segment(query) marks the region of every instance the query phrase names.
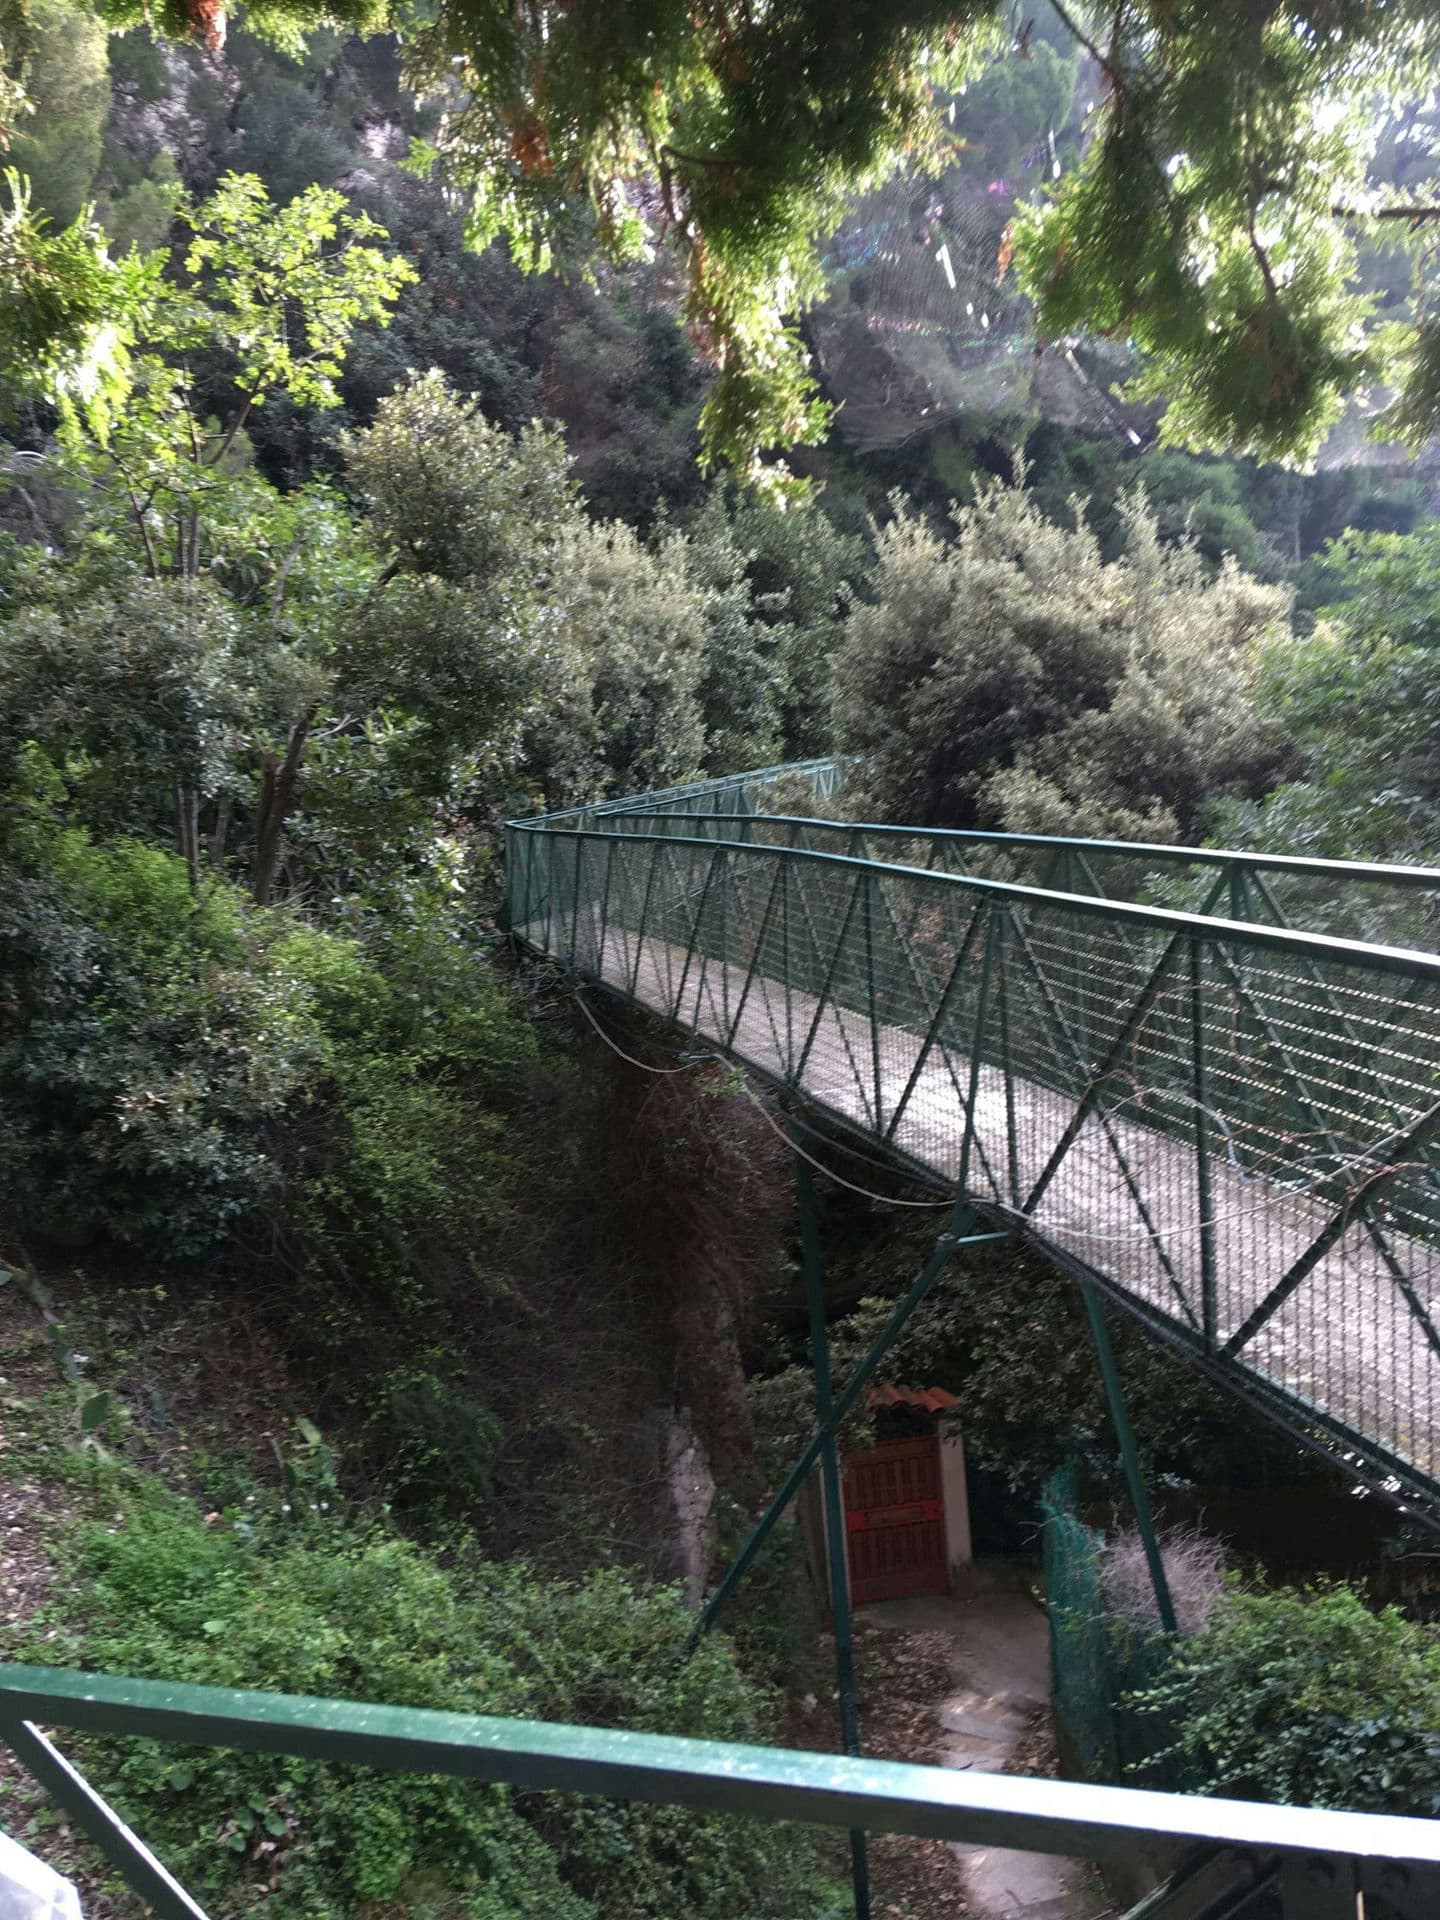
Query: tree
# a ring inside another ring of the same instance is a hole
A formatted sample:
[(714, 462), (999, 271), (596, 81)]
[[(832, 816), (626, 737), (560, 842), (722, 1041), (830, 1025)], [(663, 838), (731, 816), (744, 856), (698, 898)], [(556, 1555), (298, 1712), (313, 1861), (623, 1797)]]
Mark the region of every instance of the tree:
[(1440, 647), (1440, 525), (1431, 523), (1406, 534), (1350, 532), (1331, 542), (1317, 559), (1314, 571), (1320, 594), (1320, 616), (1342, 621), (1354, 642), (1364, 647), (1388, 640), (1402, 646)]
[[(196, 577), (202, 561), (204, 524), (244, 456), (240, 436), (254, 407), (273, 396), (320, 408), (338, 404), (337, 382), (351, 335), (362, 321), (383, 324), (413, 269), (375, 244), (388, 236), (367, 216), (348, 211), (342, 193), (313, 187), (277, 209), (257, 177), (230, 174), (200, 208), (180, 214), (191, 235), (176, 276), (161, 252), (146, 256), (137, 269), (133, 343), (122, 414), (112, 396), (71, 395), (63, 406), (61, 444), (85, 476), (120, 486), (151, 577)], [(201, 379), (208, 359), (213, 377)]]
[(1224, 829), (1234, 842), (1331, 857), (1431, 862), (1440, 857), (1440, 538), (1432, 525), (1408, 534), (1348, 534), (1317, 556), (1312, 587), (1332, 597), (1311, 635), (1267, 650), (1257, 690), (1263, 708), (1299, 742), (1305, 777), (1280, 787), (1260, 806), (1226, 808)]
[(433, 369), (380, 403), (374, 425), (346, 441), (347, 472), (385, 566), (337, 656), (343, 696), (363, 711), (404, 714), (410, 723), (401, 758), (408, 779), (427, 793), (439, 793), (459, 774), (471, 787), (471, 803), (493, 804), (520, 765), (525, 727), (539, 724), (536, 707), (554, 640), (554, 582), (567, 569), (566, 546), (581, 519), (570, 462), (559, 433), (534, 421), (514, 438), (487, 420), (474, 400), (454, 393)]
[(78, 403), (97, 413), (102, 408), (117, 410), (124, 403), (135, 315), (149, 281), (143, 264), (132, 257), (116, 266), (108, 256), (102, 230), (85, 216), (58, 232), (32, 203), (29, 182), (12, 167), (0, 175), (0, 404), (12, 408), (18, 399), (35, 394), (62, 404)]
[[(760, 10), (735, 0), (696, 11), (683, 0), (662, 0), (637, 12), (560, 0), (508, 11), (444, 0), (423, 26), (398, 16), (412, 78), (443, 110), (428, 159), (469, 202), (473, 241), (505, 234), (524, 263), (585, 265), (593, 251), (632, 258), (660, 238), (676, 247), (685, 271), (687, 320), (719, 371), (703, 419), (705, 452), (749, 467), (758, 450), (818, 435), (825, 418), (793, 316), (821, 290), (820, 248), (852, 197), (902, 169), (938, 169), (954, 151), (938, 104), (988, 57), (1035, 63), (1013, 83), (1029, 110), (1061, 104), (1067, 55), (1028, 28), (1000, 53), (1000, 0), (862, 0), (839, 19), (824, 0), (792, 0)], [(1002, 244), (1039, 304), (1041, 336), (1054, 340), (1082, 329), (1128, 339), (1149, 358), (1144, 388), (1170, 400), (1167, 432), (1190, 443), (1290, 456), (1312, 450), (1352, 391), (1393, 375), (1402, 391), (1380, 421), (1384, 431), (1423, 437), (1440, 412), (1440, 333), (1430, 322), (1421, 261), (1387, 269), (1384, 299), (1351, 285), (1362, 240), (1373, 231), (1421, 240), (1436, 218), (1431, 169), (1405, 164), (1393, 199), (1379, 191), (1371, 157), (1388, 163), (1397, 127), (1430, 84), (1440, 31), (1430, 0), (1342, 9), (1314, 0), (1278, 0), (1260, 8), (1129, 0), (1103, 10), (1051, 0), (1071, 46), (1088, 58), (1099, 100), (1085, 153)], [(272, 0), (254, 10), (255, 25), (293, 46), (308, 26), (375, 24), (369, 0)], [(214, 42), (225, 18), (217, 0), (171, 0), (163, 25)], [(123, 27), (140, 17), (136, 0), (108, 0), (107, 17)]]
[(12, 143), (12, 162), (30, 181), (33, 204), (59, 228), (71, 226), (88, 202), (101, 153), (101, 135), (110, 100), (106, 29), (88, 7), (66, 0), (33, 0), (29, 22), (34, 44), (25, 78), (35, 111), (25, 120)]
[(24, 0), (5, 0), (0, 7), (0, 151), (10, 143), (17, 125), (31, 108), (21, 76), (34, 44), (34, 35)]
[(970, 506), (954, 510), (949, 541), (902, 507), (881, 535), (869, 602), (854, 604), (837, 670), (837, 716), (842, 746), (862, 757), (860, 804), (877, 817), (941, 826), (1000, 826), (1009, 830), (1167, 840), (1195, 834), (1212, 795), (1263, 793), (1285, 768), (1284, 740), (1254, 710), (1253, 687), (1260, 643), (1282, 629), (1288, 597), (1227, 565), (1213, 580), (1192, 548), (1162, 548), (1143, 502), (1130, 501), (1127, 551), (1108, 565), (1084, 521), (1071, 530), (1048, 521), (1023, 487), (991, 483)]
[(831, 704), (832, 657), (843, 644), (849, 590), (859, 588), (872, 559), (865, 539), (839, 529), (815, 493), (780, 499), (751, 489), (737, 492), (730, 506), (734, 542), (745, 557), (745, 571), (753, 602), (752, 620), (771, 629), (769, 643), (775, 657), (780, 757), (787, 760), (822, 755), (833, 748)]
[(209, 582), (187, 583), (131, 579), (67, 605), (24, 605), (0, 632), (0, 755), (13, 767), (28, 740), (40, 742), (56, 764), (66, 769), (73, 816), (104, 830), (152, 836), (173, 824), (182, 853), (200, 857), (187, 820), (176, 816), (194, 799), (213, 799), (227, 787), (234, 736), (255, 721), (256, 693), (240, 653), (240, 620), (234, 605)]
[(945, 111), (963, 145), (948, 183), (977, 195), (993, 180), (1006, 181), (1018, 193), (1020, 176), (1037, 149), (1048, 156), (1070, 121), (1083, 50), (1053, 16), (1048, 20), (1042, 15), (1035, 19), (1025, 58), (997, 57), (958, 95)]
[(392, 574), (433, 575), (452, 583), (501, 589), (544, 565), (554, 541), (573, 515), (575, 490), (566, 453), (558, 434), (534, 421), (515, 438), (487, 420), (472, 398), (455, 394), (441, 373), (432, 369), (379, 404), (375, 425), (347, 442), (347, 473)]
[(741, 545), (722, 497), (714, 494), (685, 536), (668, 535), (663, 544), (675, 548), (681, 565), (703, 590), (706, 634), (703, 675), (698, 689), (706, 736), (704, 765), (714, 773), (772, 764), (781, 754), (780, 713), (786, 675), (781, 648), (790, 635), (781, 624), (758, 620), (747, 575), (750, 557)]
[[(54, 738), (86, 753), (104, 752), (112, 728), (145, 729), (147, 703), (164, 702), (160, 683), (185, 653), (207, 660), (209, 622), (245, 607), (248, 627), (265, 626), (271, 657), (249, 662), (248, 673), (300, 702), (286, 718), (284, 750), (266, 746), (254, 840), (256, 898), (268, 899), (316, 702), (315, 672), (323, 669), (330, 632), (320, 612), (333, 591), (321, 580), (336, 542), (318, 535), (324, 501), (281, 503), (246, 473), (245, 423), (256, 406), (279, 394), (319, 408), (337, 404), (336, 382), (353, 329), (363, 320), (383, 323), (411, 269), (380, 250), (383, 231), (365, 216), (347, 212), (342, 194), (316, 188), (276, 209), (255, 177), (230, 175), (206, 204), (183, 216), (191, 239), (175, 273), (161, 253), (132, 258), (125, 270), (131, 329), (122, 388), (77, 383), (61, 396), (60, 453), (67, 473), (93, 497), (92, 524), (112, 519), (134, 545), (137, 565), (157, 591), (52, 616), (57, 632), (21, 623), (6, 638), (13, 682), (50, 674), (62, 656), (82, 687), (108, 684), (120, 710), (81, 701)], [(216, 841), (223, 852), (229, 808), (219, 791), (214, 753), (167, 753), (156, 738), (151, 745), (172, 778), (177, 846), (197, 878), (201, 863), (200, 812), (208, 803), (217, 809)], [(138, 633), (170, 632), (181, 652), (117, 686), (105, 655), (124, 658), (137, 643), (125, 625), (139, 607)], [(308, 579), (310, 629), (299, 652), (285, 626), (285, 602)], [(201, 705), (215, 681), (207, 666), (184, 697)], [(226, 714), (242, 696), (234, 688), (219, 695), (213, 715)], [(289, 545), (277, 552), (276, 537), (287, 519)], [(253, 709), (277, 719), (274, 700)], [(195, 720), (201, 732), (228, 722)], [(232, 612), (216, 607), (216, 586)]]
[(1046, 338), (1083, 329), (1133, 340), (1150, 358), (1136, 391), (1167, 402), (1164, 432), (1174, 440), (1274, 457), (1313, 453), (1352, 392), (1398, 367), (1401, 395), (1381, 418), (1382, 430), (1418, 439), (1432, 428), (1440, 395), (1440, 338), (1428, 321), (1405, 329), (1400, 353), (1369, 327), (1377, 300), (1355, 288), (1356, 235), (1377, 219), (1416, 232), (1440, 215), (1428, 192), (1406, 188), (1391, 206), (1375, 191), (1369, 163), (1403, 95), (1427, 90), (1440, 46), (1440, 23), (1425, 3), (1342, 12), (1305, 0), (1257, 9), (1159, 5), (1152, 0), (1122, 0), (1091, 39), (1079, 9), (1073, 27), (1098, 66), (1102, 96), (1099, 126), (1080, 167), (1045, 201), (1020, 211), (1013, 241)]
[(583, 798), (600, 791), (639, 792), (696, 777), (705, 764), (707, 737), (702, 691), (707, 662), (707, 591), (687, 567), (685, 542), (675, 535), (651, 550), (623, 523), (595, 524), (580, 520), (570, 527), (555, 556), (556, 638), (549, 662), (549, 691), (541, 703), (531, 737), (531, 761), (549, 800)]
[(819, 437), (826, 419), (792, 315), (823, 288), (818, 244), (838, 223), (849, 193), (907, 161), (938, 154), (944, 142), (925, 82), (959, 70), (945, 52), (996, 11), (991, 0), (866, 0), (840, 17), (820, 0), (761, 9), (729, 4), (696, 11), (682, 0), (666, 0), (633, 16), (606, 6), (549, 5), (501, 14), (452, 7), (415, 38), (410, 53), (418, 83), (448, 100), (434, 161), (471, 196), (473, 237), (480, 245), (504, 232), (520, 256), (537, 266), (578, 261), (591, 246), (633, 259), (661, 232), (677, 246), (686, 269), (688, 323), (719, 369), (702, 417), (705, 450), (748, 467), (759, 448)]

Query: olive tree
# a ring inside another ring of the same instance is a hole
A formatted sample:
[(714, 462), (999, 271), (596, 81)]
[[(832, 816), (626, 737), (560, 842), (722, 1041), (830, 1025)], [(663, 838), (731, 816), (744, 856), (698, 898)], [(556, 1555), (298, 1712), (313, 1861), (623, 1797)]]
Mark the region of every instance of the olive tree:
[(1194, 834), (1212, 795), (1263, 793), (1287, 764), (1284, 737), (1258, 716), (1252, 692), (1260, 646), (1285, 626), (1287, 597), (1226, 563), (1213, 578), (1192, 548), (1162, 546), (1143, 502), (1129, 502), (1126, 550), (1108, 564), (1084, 520), (1069, 528), (1048, 520), (1022, 486), (993, 483), (942, 532), (902, 505), (881, 535), (867, 600), (856, 599), (837, 666), (837, 714), (842, 745), (861, 757), (860, 800), (881, 817), (916, 823), (1163, 840)]

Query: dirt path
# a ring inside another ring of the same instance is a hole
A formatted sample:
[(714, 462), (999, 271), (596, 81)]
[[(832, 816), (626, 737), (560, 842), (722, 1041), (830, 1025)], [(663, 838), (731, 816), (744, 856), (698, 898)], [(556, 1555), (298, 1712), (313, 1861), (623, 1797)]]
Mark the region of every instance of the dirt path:
[[(1048, 1630), (1044, 1614), (1019, 1585), (962, 1602), (940, 1597), (891, 1602), (861, 1609), (856, 1626), (872, 1641), (923, 1644), (932, 1651), (924, 1673), (929, 1699), (911, 1703), (910, 1719), (929, 1751), (888, 1752), (884, 1755), (975, 1771), (1034, 1774), (1054, 1772), (1054, 1752), (1048, 1698)], [(977, 1920), (1101, 1920), (1112, 1911), (1092, 1869), (1082, 1861), (957, 1844), (946, 1849), (957, 1867), (963, 1910)], [(861, 1718), (866, 1751), (880, 1752), (867, 1723)]]

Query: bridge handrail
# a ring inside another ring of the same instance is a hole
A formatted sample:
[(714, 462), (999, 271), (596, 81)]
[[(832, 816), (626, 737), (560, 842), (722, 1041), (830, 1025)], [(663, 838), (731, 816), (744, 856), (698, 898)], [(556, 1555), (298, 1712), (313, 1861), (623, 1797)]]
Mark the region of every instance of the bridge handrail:
[[(1256, 851), (969, 829), (954, 829), (830, 819), (818, 816), (705, 812), (695, 817), (707, 824), (750, 823), (821, 830), (843, 835), (878, 836), (1004, 848), (1012, 847), (1131, 857), (1175, 865), (1233, 866), (1297, 876), (1338, 879), (1440, 891), (1440, 868), (1407, 864), (1354, 861)], [(622, 817), (628, 821), (675, 819), (674, 813), (625, 804), (605, 813), (604, 818)], [(510, 827), (547, 830), (570, 815), (527, 816), (507, 823)]]
[[(114, 1676), (48, 1667), (0, 1664), (0, 1737), (43, 1770), (69, 1766), (31, 1724), (456, 1777), (545, 1791), (569, 1791), (683, 1806), (702, 1812), (899, 1833), (1094, 1859), (1124, 1857), (1158, 1840), (1183, 1850), (1237, 1850), (1279, 1859), (1282, 1892), (1299, 1888), (1300, 1900), (1283, 1911), (1294, 1920), (1313, 1914), (1304, 1887), (1356, 1891), (1382, 1892), (1398, 1913), (1418, 1919), (1440, 1888), (1440, 1822), (1399, 1815), (1313, 1809), (936, 1767), (648, 1733)], [(70, 1810), (123, 1870), (154, 1859), (84, 1782)], [(187, 1895), (170, 1901), (153, 1879), (146, 1885), (158, 1912), (199, 1914)]]
[(517, 817), (506, 822), (507, 826), (528, 825), (598, 814), (624, 813), (647, 804), (654, 806), (674, 804), (755, 782), (767, 784), (782, 776), (840, 776), (843, 764), (830, 756), (800, 762), (784, 763), (724, 776), (712, 776), (630, 796), (611, 796), (565, 809)]
[[(857, 872), (865, 871), (1037, 905), (1057, 907), (1103, 921), (1116, 921), (1258, 947), (1440, 982), (1440, 955), (1421, 949), (1393, 947), (1261, 922), (1252, 922), (993, 879), (804, 848), (767, 845), (692, 835), (666, 834), (666, 847), (747, 855), (759, 859), (826, 865)], [(555, 826), (553, 816), (539, 821), (507, 823), (507, 832), (524, 832), (543, 826), (545, 836), (574, 841), (628, 841), (637, 837), (603, 827), (574, 828)]]

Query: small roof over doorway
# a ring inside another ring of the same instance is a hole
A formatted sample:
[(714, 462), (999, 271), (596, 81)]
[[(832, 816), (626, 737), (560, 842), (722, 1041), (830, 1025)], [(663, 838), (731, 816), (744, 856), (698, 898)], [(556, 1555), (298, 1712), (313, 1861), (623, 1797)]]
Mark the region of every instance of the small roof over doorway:
[(952, 1409), (959, 1405), (958, 1397), (940, 1386), (923, 1389), (888, 1385), (868, 1389), (867, 1406), (872, 1410), (903, 1406), (911, 1407), (936, 1414)]

